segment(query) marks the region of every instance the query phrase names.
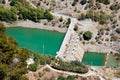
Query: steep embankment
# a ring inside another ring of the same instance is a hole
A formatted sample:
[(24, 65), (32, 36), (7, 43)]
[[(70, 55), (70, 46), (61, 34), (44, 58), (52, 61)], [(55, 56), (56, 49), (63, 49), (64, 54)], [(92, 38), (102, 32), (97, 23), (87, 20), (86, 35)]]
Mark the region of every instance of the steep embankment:
[(25, 49), (20, 48), (17, 46), (17, 42), (13, 39), (5, 34), (5, 27), (1, 22), (0, 25), (0, 80), (7, 80), (5, 79), (14, 80), (20, 80), (18, 79), (24, 80), (24, 79), (26, 80), (26, 76), (25, 78), (24, 74), (27, 73), (27, 66), (26, 62), (25, 62), (29, 55), (27, 50)]

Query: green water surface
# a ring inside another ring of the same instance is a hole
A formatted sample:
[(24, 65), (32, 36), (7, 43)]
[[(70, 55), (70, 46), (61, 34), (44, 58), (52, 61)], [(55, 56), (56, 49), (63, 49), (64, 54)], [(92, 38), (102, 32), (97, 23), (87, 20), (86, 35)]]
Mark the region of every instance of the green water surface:
[(108, 68), (109, 67), (113, 67), (111, 68), (117, 67), (117, 62), (113, 56), (111, 55), (109, 55), (108, 58), (106, 66)]
[(17, 41), (19, 46), (25, 48), (26, 48), (33, 51), (34, 52), (45, 54), (50, 54), (54, 56), (56, 55), (56, 53), (59, 49), (63, 40), (64, 36), (64, 34), (62, 33), (57, 32), (53, 31), (44, 30), (31, 28), (15, 27), (10, 27), (6, 29), (6, 33), (10, 36), (11, 36)]
[(85, 52), (82, 62), (89, 65), (96, 66), (103, 66), (104, 65), (105, 57), (106, 59), (106, 54), (102, 53), (92, 52)]

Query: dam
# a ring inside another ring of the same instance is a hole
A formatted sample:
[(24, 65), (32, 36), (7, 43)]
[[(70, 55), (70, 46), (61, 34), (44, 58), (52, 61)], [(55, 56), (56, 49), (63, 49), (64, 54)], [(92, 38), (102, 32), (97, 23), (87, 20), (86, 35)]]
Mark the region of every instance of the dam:
[[(78, 60), (81, 62), (84, 55), (84, 51), (81, 47), (80, 45), (78, 33), (77, 34), (74, 30), (74, 27), (77, 22), (78, 21), (74, 18), (70, 18), (71, 20), (71, 24), (70, 22), (69, 27), (67, 31), (63, 41), (59, 50), (57, 53), (57, 56), (55, 57), (58, 57), (63, 60), (65, 61), (69, 61)], [(63, 18), (65, 18), (64, 16)], [(60, 18), (60, 15), (59, 16)]]

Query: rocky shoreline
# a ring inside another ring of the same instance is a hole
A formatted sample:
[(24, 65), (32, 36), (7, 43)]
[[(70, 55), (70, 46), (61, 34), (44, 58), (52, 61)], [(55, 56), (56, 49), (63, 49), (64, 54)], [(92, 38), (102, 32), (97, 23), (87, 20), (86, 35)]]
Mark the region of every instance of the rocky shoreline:
[(68, 30), (67, 29), (66, 27), (61, 27), (61, 28), (57, 26), (54, 26), (54, 27), (50, 25), (46, 25), (42, 23), (44, 22), (39, 23), (41, 22), (36, 23), (32, 21), (28, 20), (25, 21), (21, 20), (19, 21), (17, 21), (13, 23), (9, 23), (5, 22), (4, 23), (6, 27), (16, 27), (17, 26), (30, 28), (34, 28), (47, 30), (56, 31), (63, 33), (64, 33)]

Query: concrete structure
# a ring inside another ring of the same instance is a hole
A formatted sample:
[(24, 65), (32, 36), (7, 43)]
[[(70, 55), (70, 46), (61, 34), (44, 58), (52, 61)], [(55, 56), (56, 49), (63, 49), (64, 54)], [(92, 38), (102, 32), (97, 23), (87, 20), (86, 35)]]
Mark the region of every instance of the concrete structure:
[[(77, 22), (78, 21), (74, 18), (71, 18), (71, 22), (65, 36), (60, 48), (58, 52), (57, 51), (57, 56), (55, 57), (58, 57), (62, 59), (62, 60), (69, 61), (77, 60), (82, 61), (83, 55), (84, 55), (84, 51), (81, 47), (79, 42), (79, 38), (78, 34), (74, 31), (74, 27)], [(62, 16), (64, 18), (69, 18), (69, 16), (61, 15), (62, 14), (57, 14), (53, 13), (53, 15), (60, 17)]]
[(29, 58), (26, 60), (27, 64), (27, 69), (30, 64), (34, 64), (36, 62), (32, 59), (34, 58)]

